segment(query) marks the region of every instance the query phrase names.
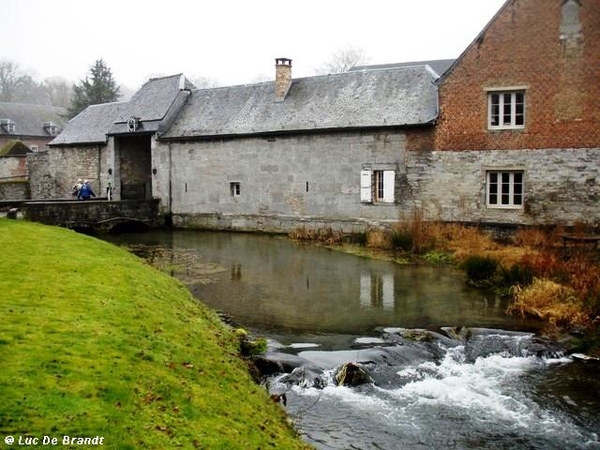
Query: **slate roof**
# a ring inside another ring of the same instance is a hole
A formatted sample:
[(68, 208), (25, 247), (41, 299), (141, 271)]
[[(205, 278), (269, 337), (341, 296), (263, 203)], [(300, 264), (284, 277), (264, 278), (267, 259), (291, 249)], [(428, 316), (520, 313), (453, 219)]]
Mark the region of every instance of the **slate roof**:
[(444, 59), (442, 60), (435, 60), (411, 62), (396, 63), (375, 65), (367, 65), (355, 66), (350, 69), (350, 71), (373, 70), (379, 69), (394, 68), (416, 66), (428, 66), (437, 74), (437, 78), (441, 77), (454, 63), (456, 59)]
[(32, 152), (29, 147), (25, 145), (22, 141), (18, 140), (9, 140), (4, 146), (0, 147), (0, 157), (11, 156), (23, 156), (27, 154)]
[(136, 92), (128, 103), (114, 120), (115, 125), (109, 130), (109, 134), (127, 133), (126, 124), (127, 120), (133, 117), (139, 118), (144, 132), (153, 132), (157, 131), (161, 121), (166, 117), (179, 94), (181, 90), (192, 90), (195, 86), (185, 78), (183, 74), (177, 74), (170, 76), (151, 79), (147, 82)]
[(126, 122), (132, 117), (138, 117), (141, 123), (139, 131), (145, 133), (155, 133), (164, 122), (165, 118), (174, 111), (173, 105), (178, 101), (183, 103), (180, 97), (181, 88), (190, 89), (195, 87), (181, 74), (171, 76), (151, 79), (142, 86), (128, 102), (117, 102), (90, 106), (83, 111), (69, 122), (62, 133), (48, 145), (52, 146), (107, 143), (107, 135), (127, 133)]
[(49, 146), (105, 143), (107, 142), (107, 132), (112, 126), (115, 120), (127, 106), (127, 102), (116, 102), (103, 104), (92, 105), (87, 108), (69, 122), (61, 134), (48, 144)]
[(59, 133), (68, 121), (68, 110), (65, 108), (46, 105), (25, 104), (0, 102), (0, 119), (8, 119), (14, 123), (14, 132), (8, 133), (4, 127), (0, 126), (0, 135), (6, 136), (7, 135), (35, 137), (49, 137), (53, 136), (44, 126), (44, 122), (51, 122), (58, 126)]
[(355, 71), (293, 80), (284, 102), (275, 102), (273, 82), (218, 88), (195, 90), (172, 127), (161, 137), (174, 139), (216, 136), (247, 135), (261, 133), (392, 126), (422, 125), (430, 123), (437, 118), (437, 88), (434, 84), (436, 77), (426, 65), (400, 67)]

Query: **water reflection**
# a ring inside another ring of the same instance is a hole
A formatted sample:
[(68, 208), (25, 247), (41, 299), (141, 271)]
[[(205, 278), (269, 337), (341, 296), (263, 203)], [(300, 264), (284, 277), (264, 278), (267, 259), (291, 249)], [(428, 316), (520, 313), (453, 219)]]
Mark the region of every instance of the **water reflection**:
[[(174, 230), (152, 232), (133, 236), (129, 235), (113, 238), (154, 246), (164, 246), (194, 257), (178, 257), (185, 262), (174, 274), (183, 279), (197, 297), (214, 308), (222, 311), (244, 326), (266, 332), (364, 334), (380, 326), (421, 327), (458, 326), (500, 327), (507, 329), (524, 328), (524, 324), (516, 318), (505, 315), (506, 303), (492, 293), (473, 289), (465, 285), (461, 274), (448, 267), (438, 268), (405, 266), (362, 258), (277, 237), (240, 234), (195, 232)], [(177, 266), (177, 261), (171, 261), (172, 266)]]

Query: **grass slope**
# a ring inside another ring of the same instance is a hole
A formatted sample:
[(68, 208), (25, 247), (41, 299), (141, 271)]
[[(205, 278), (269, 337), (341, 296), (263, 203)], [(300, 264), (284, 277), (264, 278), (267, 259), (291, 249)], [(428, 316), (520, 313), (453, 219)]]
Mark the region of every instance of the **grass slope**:
[(145, 264), (124, 250), (98, 240), (63, 229), (25, 222), (0, 219), (0, 362), (0, 436), (58, 437), (61, 444), (63, 436), (80, 437), (104, 436), (104, 449), (162, 449), (181, 448), (226, 449), (306, 448), (288, 424), (281, 408), (270, 400), (266, 391), (253, 382), (243, 362), (237, 357), (238, 341), (211, 310), (195, 302), (183, 285)]

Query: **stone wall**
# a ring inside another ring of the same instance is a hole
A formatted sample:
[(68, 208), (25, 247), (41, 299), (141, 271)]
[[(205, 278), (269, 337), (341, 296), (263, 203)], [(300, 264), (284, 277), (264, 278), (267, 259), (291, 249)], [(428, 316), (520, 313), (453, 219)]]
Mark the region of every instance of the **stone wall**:
[(3, 181), (18, 178), (27, 178), (27, 159), (24, 155), (22, 156), (0, 156), (0, 181)]
[(28, 154), (28, 162), (32, 199), (71, 199), (72, 187), (79, 178), (90, 180), (96, 195), (101, 196), (106, 176), (106, 148), (102, 146), (83, 146), (79, 147), (66, 147), (60, 148), (54, 147), (47, 151)]
[[(294, 224), (316, 223), (355, 228), (355, 222), (371, 224), (398, 220), (401, 210), (412, 207), (404, 165), (406, 139), (403, 131), (347, 132), (308, 135), (243, 138), (165, 144), (161, 142), (156, 146), (152, 164), (157, 170), (153, 178), (153, 192), (162, 199), (163, 206), (173, 213), (173, 222), (177, 225), (192, 224), (208, 228), (261, 229), (293, 228)], [(373, 170), (393, 170), (395, 174), (395, 203), (361, 203), (361, 170), (367, 168)], [(239, 185), (239, 195), (234, 191)]]
[(89, 227), (103, 231), (109, 230), (111, 226), (130, 220), (140, 221), (150, 226), (157, 226), (163, 223), (159, 213), (159, 199), (151, 200), (137, 200), (112, 202), (100, 200), (72, 201), (26, 202), (23, 206), (24, 217), (28, 220), (42, 223), (70, 228), (80, 228)]
[(30, 198), (29, 184), (27, 180), (3, 180), (5, 181), (0, 180), (0, 200), (5, 201), (15, 201), (26, 200)]
[[(571, 225), (578, 222), (596, 225), (600, 224), (600, 210), (598, 206), (600, 199), (600, 149), (566, 149), (495, 151), (462, 151), (458, 152), (440, 151), (407, 152), (407, 175), (417, 207), (428, 219), (437, 220), (511, 224), (560, 224)], [(511, 209), (488, 207), (486, 203), (486, 170), (518, 169), (524, 171), (525, 202), (522, 208)]]

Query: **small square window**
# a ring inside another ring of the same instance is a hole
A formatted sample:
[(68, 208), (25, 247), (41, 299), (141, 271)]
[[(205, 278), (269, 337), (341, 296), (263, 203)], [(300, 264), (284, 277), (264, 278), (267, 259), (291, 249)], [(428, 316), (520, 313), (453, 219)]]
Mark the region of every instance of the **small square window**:
[(240, 182), (231, 182), (230, 185), (230, 189), (231, 195), (232, 197), (236, 197), (240, 196), (241, 192), (241, 189)]
[(363, 170), (361, 173), (361, 202), (366, 203), (395, 203), (395, 170)]

